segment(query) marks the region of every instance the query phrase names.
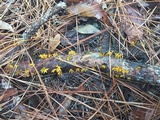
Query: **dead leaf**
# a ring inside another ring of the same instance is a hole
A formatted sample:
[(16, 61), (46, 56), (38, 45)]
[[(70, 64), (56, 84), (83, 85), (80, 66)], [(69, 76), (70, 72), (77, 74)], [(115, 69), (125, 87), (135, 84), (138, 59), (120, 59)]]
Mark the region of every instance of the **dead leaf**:
[(79, 33), (84, 34), (93, 34), (99, 32), (100, 32), (100, 30), (92, 25), (91, 24), (88, 24), (84, 25), (79, 25), (78, 27), (78, 31), (75, 27), (74, 29)]
[(143, 34), (142, 30), (137, 28), (137, 27), (132, 25), (132, 24), (125, 22), (127, 23), (123, 23), (123, 25), (122, 25), (125, 33), (127, 36), (128, 40), (132, 41), (136, 41), (140, 38), (142, 38)]
[(98, 2), (94, 2), (91, 4), (85, 4), (87, 3), (82, 4), (78, 4), (67, 8), (67, 12), (68, 12), (70, 16), (77, 15), (85, 17), (94, 17), (98, 19), (102, 19), (103, 22), (110, 26), (111, 26), (110, 21), (109, 21), (107, 13), (106, 14), (104, 10), (102, 10), (102, 8), (101, 4), (97, 3)]
[(56, 34), (58, 35), (55, 35), (54, 39), (53, 37), (50, 37), (49, 42), (49, 51), (52, 51), (56, 49), (56, 48), (60, 43), (60, 34)]
[(0, 20), (0, 29), (12, 31), (10, 32), (14, 32), (13, 28), (12, 27), (12, 26), (5, 22)]
[(143, 37), (143, 29), (140, 27), (139, 26), (143, 23), (145, 19), (144, 19), (142, 15), (141, 17), (138, 13), (140, 12), (137, 9), (128, 5), (129, 6), (125, 6), (126, 12), (124, 16), (123, 18), (122, 16), (121, 28), (122, 32), (123, 30), (127, 36), (128, 40), (131, 41), (136, 41)]

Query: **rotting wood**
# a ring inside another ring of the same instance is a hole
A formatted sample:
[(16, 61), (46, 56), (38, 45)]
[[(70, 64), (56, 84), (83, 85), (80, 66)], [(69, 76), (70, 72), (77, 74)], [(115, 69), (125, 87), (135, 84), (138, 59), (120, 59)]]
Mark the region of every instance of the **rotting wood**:
[[(40, 72), (42, 68), (47, 68), (45, 74), (49, 73), (53, 73), (51, 71), (56, 68), (57, 65), (61, 67), (63, 73), (62, 74), (65, 72), (69, 72), (69, 69), (72, 68), (77, 72), (75, 69), (77, 68), (82, 69), (89, 70), (93, 70), (90, 68), (95, 67), (104, 64), (106, 65), (105, 74), (111, 73), (113, 77), (113, 75), (117, 77), (118, 75), (118, 77), (130, 80), (142, 81), (153, 84), (160, 84), (160, 67), (158, 66), (153, 66), (148, 64), (144, 64), (139, 62), (133, 62), (122, 58), (118, 59), (108, 56), (101, 56), (101, 53), (97, 53), (82, 54), (78, 54), (71, 56), (71, 58), (68, 62), (67, 59), (69, 55), (58, 55), (57, 57), (49, 56), (48, 58), (44, 59), (37, 59), (34, 63), (35, 66), (39, 71)], [(28, 74), (29, 74), (33, 74), (34, 76), (35, 71), (32, 66), (29, 65), (29, 63), (24, 65), (24, 61), (23, 63), (18, 63), (17, 66), (15, 74), (16, 75), (24, 77), (23, 74), (25, 75), (25, 71), (28, 70)], [(12, 68), (10, 68), (8, 64), (5, 68), (5, 72), (10, 73), (8, 74), (12, 73), (14, 66), (12, 63)], [(28, 76), (26, 75), (28, 77), (30, 76), (28, 75)]]

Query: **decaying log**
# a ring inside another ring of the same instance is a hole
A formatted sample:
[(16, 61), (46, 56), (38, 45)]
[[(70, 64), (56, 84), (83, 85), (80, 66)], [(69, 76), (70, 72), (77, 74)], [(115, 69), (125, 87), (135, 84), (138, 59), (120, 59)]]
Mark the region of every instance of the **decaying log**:
[[(37, 59), (34, 63), (35, 66), (40, 73), (42, 68), (46, 68), (47, 69), (45, 74), (50, 73), (52, 73), (52, 70), (56, 68), (57, 65), (61, 67), (63, 73), (65, 72), (69, 72), (70, 67), (71, 68), (75, 70), (77, 68), (81, 68), (79, 69), (85, 68), (89, 70), (93, 70), (90, 68), (100, 66), (103, 64), (107, 65), (106, 66), (105, 70), (105, 74), (111, 73), (112, 75), (117, 77), (118, 76), (126, 79), (140, 81), (144, 81), (148, 83), (156, 84), (160, 84), (160, 70), (159, 66), (154, 66), (137, 62), (134, 62), (123, 59), (124, 58), (117, 59), (113, 57), (107, 56), (102, 56), (101, 53), (91, 53), (87, 54), (79, 54), (70, 56), (71, 58), (68, 62), (67, 59), (69, 55), (59, 55), (56, 57), (50, 56), (46, 59)], [(14, 75), (19, 75), (23, 76), (22, 73), (26, 73), (23, 71), (27, 70), (32, 74), (34, 75), (35, 71), (34, 67), (30, 66), (27, 62), (24, 66), (24, 62), (18, 64), (16, 69), (17, 73)], [(8, 67), (10, 66), (6, 66), (5, 71), (9, 73), (11, 73), (12, 70)]]

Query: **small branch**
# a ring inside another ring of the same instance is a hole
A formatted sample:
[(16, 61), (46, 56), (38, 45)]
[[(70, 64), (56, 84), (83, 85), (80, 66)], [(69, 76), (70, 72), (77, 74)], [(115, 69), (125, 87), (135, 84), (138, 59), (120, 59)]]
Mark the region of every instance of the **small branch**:
[(22, 36), (23, 36), (23, 39), (26, 40), (28, 39), (37, 32), (40, 27), (49, 20), (50, 16), (51, 17), (59, 11), (66, 8), (66, 4), (63, 2), (61, 2), (52, 7), (48, 8), (44, 15), (37, 21), (30, 25), (31, 26), (27, 29), (25, 31)]
[[(137, 81), (142, 81), (154, 84), (156, 83), (160, 84), (160, 67), (146, 64), (141, 64), (143, 63), (129, 61), (121, 58), (122, 59), (118, 59), (111, 57), (107, 56), (103, 56), (103, 58), (100, 53), (92, 53), (88, 54), (78, 54), (71, 57), (73, 58), (69, 61), (67, 61), (67, 59), (68, 55), (60, 55), (57, 57), (50, 57), (46, 59), (36, 59), (35, 63), (34, 61), (35, 66), (39, 72), (40, 72), (42, 68), (47, 68), (47, 72), (45, 73), (51, 73), (52, 70), (56, 68), (57, 65), (61, 66), (62, 72), (69, 72), (69, 71), (71, 67), (74, 71), (75, 73), (76, 69), (77, 68), (81, 69), (84, 68), (89, 69), (93, 67), (100, 66), (103, 64), (107, 65), (106, 66), (105, 72), (106, 73), (110, 73), (111, 71), (112, 76), (118, 77), (130, 80)], [(24, 63), (25, 62), (18, 64), (18, 68), (16, 68), (16, 74), (18, 74), (20, 76), (25, 73), (25, 70), (29, 70), (32, 74), (36, 73), (33, 67), (28, 66), (25, 64), (25, 66), (23, 65)], [(8, 69), (8, 73), (12, 73), (13, 69), (9, 70), (9, 68), (6, 68), (7, 71)]]

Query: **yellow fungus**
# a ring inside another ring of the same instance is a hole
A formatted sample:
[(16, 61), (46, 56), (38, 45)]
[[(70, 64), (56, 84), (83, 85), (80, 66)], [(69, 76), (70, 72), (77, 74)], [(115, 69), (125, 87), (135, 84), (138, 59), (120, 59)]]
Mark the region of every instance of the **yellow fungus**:
[(17, 75), (15, 76), (20, 75), (24, 72), (21, 70), (21, 69), (20, 70), (16, 70), (14, 75)]
[(85, 72), (89, 69), (86, 68), (83, 68), (82, 67), (81, 72)]
[(129, 70), (122, 69), (122, 73), (124, 74), (128, 74), (129, 72)]
[(68, 55), (76, 55), (77, 54), (74, 50), (70, 50), (72, 51), (69, 51)]
[(77, 65), (77, 63), (75, 62), (72, 63), (75, 65)]
[(119, 75), (113, 75), (117, 78), (119, 78)]
[(135, 46), (136, 42), (131, 42), (131, 44), (130, 42), (131, 46)]
[(56, 68), (57, 69), (61, 69), (61, 66), (57, 65)]
[(123, 54), (119, 53), (115, 53), (115, 58), (119, 59), (117, 58), (123, 58)]
[(32, 67), (36, 65), (34, 63), (30, 63), (29, 66)]
[(44, 74), (48, 72), (49, 68), (47, 68), (43, 67), (40, 71), (43, 75)]
[(118, 66), (117, 67), (113, 67), (112, 70), (118, 72), (122, 72), (122, 68)]
[(118, 76), (121, 78), (122, 78), (126, 77), (123, 75)]
[(31, 70), (27, 69), (23, 72), (23, 77), (29, 77), (30, 75), (30, 71)]
[(66, 60), (69, 61), (73, 60), (72, 59), (72, 57), (71, 56), (67, 56)]
[(53, 74), (56, 70), (57, 69), (52, 69), (51, 73), (52, 72)]
[(47, 59), (48, 57), (48, 55), (46, 54), (41, 54), (38, 56), (42, 59)]
[(105, 65), (100, 65), (102, 66), (100, 67), (104, 69), (108, 67)]
[(100, 53), (100, 57), (103, 57), (105, 55), (102, 53)]
[(58, 57), (58, 60), (61, 61), (62, 61), (62, 59), (59, 55)]
[(53, 56), (51, 54), (47, 54), (48, 59), (49, 58)]
[(135, 45), (140, 43), (140, 41), (134, 41), (130, 43), (132, 45), (130, 46), (135, 46)]
[(96, 68), (94, 67), (92, 67), (91, 70), (96, 70)]
[(10, 68), (14, 68), (14, 65), (10, 63), (6, 65)]
[(110, 51), (105, 54), (107, 56), (111, 56), (113, 54), (113, 50), (112, 52)]
[(59, 76), (63, 74), (62, 73), (61, 66), (57, 65), (56, 68), (52, 69), (51, 73), (52, 72), (53, 73), (57, 73)]
[(71, 69), (70, 68), (69, 73), (73, 73), (74, 71), (75, 70)]
[(14, 68), (18, 68), (18, 65), (16, 64), (15, 63)]
[(55, 57), (59, 56), (58, 55), (58, 53), (56, 52), (52, 55)]
[(138, 65), (135, 69), (136, 71), (137, 69), (137, 71), (141, 69), (140, 65), (139, 67)]
[(76, 68), (76, 72), (80, 72), (80, 68)]
[(121, 68), (122, 67), (116, 66), (111, 68), (113, 69), (111, 70), (118, 72), (120, 72), (124, 74), (128, 74), (129, 72), (129, 70)]
[(129, 77), (127, 77), (127, 80), (131, 80), (131, 78)]

